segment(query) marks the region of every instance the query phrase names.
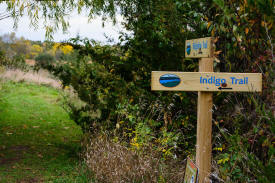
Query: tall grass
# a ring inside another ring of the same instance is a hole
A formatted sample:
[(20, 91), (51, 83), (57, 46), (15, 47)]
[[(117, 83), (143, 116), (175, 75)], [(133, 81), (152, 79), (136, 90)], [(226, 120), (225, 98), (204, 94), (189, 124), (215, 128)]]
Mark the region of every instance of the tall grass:
[(46, 85), (56, 88), (61, 88), (61, 83), (55, 78), (46, 71), (44, 70), (40, 70), (37, 72), (36, 72), (32, 70), (27, 71), (23, 71), (19, 69), (15, 69), (11, 70), (12, 69), (6, 69), (8, 70), (4, 70), (1, 74), (0, 72), (0, 78), (4, 80), (10, 80), (16, 82), (22, 82), (22, 81), (39, 84)]
[(162, 159), (160, 154), (150, 148), (144, 149), (143, 153), (138, 153), (134, 151), (129, 149), (118, 142), (115, 142), (105, 133), (92, 138), (88, 144), (85, 154), (85, 161), (87, 165), (91, 170), (94, 174), (95, 178), (100, 182), (105, 183), (153, 183), (161, 182), (174, 183), (182, 183), (184, 177), (185, 161), (181, 162), (177, 160), (166, 160)]

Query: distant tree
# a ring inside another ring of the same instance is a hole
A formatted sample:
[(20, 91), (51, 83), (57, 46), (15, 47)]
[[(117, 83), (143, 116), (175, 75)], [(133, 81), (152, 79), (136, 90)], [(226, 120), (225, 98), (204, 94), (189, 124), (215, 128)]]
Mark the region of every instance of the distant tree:
[(30, 58), (34, 58), (39, 55), (39, 54), (43, 52), (43, 49), (40, 45), (34, 44), (31, 46)]
[(20, 39), (16, 39), (13, 43), (10, 44), (10, 46), (15, 53), (15, 55), (19, 55), (24, 56), (27, 58), (30, 58), (31, 46), (31, 42), (29, 40), (25, 40), (22, 36)]
[(35, 44), (41, 46), (43, 46), (43, 43), (40, 41), (35, 41), (31, 40), (31, 44), (34, 45)]
[(64, 55), (66, 55), (72, 52), (73, 51), (73, 47), (70, 45), (62, 45), (60, 48)]
[(6, 43), (13, 43), (15, 41), (16, 37), (16, 36), (15, 32), (12, 32), (8, 34), (3, 34), (5, 35), (1, 36), (1, 40)]
[(17, 38), (16, 37), (15, 33), (13, 32), (9, 34), (5, 34), (1, 36), (0, 47), (1, 50), (5, 51), (5, 53), (6, 57), (11, 58), (16, 55), (15, 51), (12, 49), (11, 44), (12, 46), (15, 42)]

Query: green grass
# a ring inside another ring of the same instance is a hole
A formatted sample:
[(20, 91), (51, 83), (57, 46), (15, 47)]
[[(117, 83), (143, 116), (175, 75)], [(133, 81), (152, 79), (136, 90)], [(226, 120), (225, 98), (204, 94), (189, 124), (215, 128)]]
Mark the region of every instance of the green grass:
[(82, 135), (81, 129), (71, 120), (68, 115), (63, 109), (61, 104), (62, 98), (58, 90), (45, 86), (41, 86), (33, 84), (8, 82), (1, 82), (0, 87), (0, 183), (27, 182), (44, 182), (63, 183), (78, 182), (76, 183), (88, 182), (89, 173), (79, 158), (79, 154), (81, 149), (80, 142)]

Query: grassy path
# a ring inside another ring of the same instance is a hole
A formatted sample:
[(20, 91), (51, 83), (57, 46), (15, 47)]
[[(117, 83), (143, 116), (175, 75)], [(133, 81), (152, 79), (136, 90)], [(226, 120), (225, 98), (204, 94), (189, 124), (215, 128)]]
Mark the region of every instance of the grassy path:
[(44, 86), (40, 86), (32, 84), (7, 82), (5, 83), (0, 83), (0, 183), (11, 183), (15, 182), (22, 183), (49, 182), (55, 183), (64, 182), (64, 183), (75, 182), (79, 183), (88, 182), (85, 168), (80, 162), (78, 155), (80, 148), (80, 141), (82, 133), (79, 127), (70, 120), (68, 115), (62, 108), (60, 103), (62, 98), (57, 90)]

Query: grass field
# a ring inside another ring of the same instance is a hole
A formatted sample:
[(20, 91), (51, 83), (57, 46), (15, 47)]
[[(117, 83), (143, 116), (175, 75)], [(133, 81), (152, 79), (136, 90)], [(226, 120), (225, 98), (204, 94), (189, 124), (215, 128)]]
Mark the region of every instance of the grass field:
[(45, 86), (41, 86), (33, 84), (8, 82), (1, 82), (0, 85), (0, 183), (32, 183), (39, 182), (66, 183), (75, 182), (80, 183), (88, 182), (89, 173), (79, 158), (80, 148), (80, 141), (82, 137), (82, 133), (80, 127), (75, 124), (69, 117), (62, 107), (62, 97), (58, 90)]

